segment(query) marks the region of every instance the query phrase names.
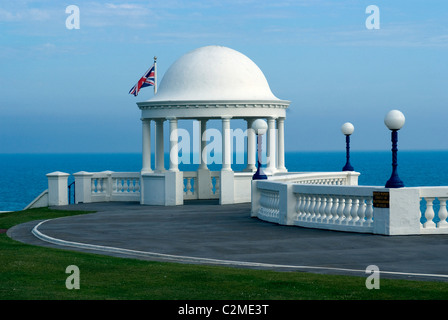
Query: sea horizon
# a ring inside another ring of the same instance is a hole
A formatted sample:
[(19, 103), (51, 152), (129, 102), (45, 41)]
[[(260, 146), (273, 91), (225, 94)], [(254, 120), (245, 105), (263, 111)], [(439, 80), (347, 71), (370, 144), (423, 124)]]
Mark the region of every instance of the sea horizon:
[[(142, 163), (141, 152), (106, 152), (90, 153), (0, 153), (0, 166), (2, 170), (0, 176), (0, 211), (17, 211), (23, 209), (42, 192), (47, 188), (47, 181), (46, 174), (55, 171), (70, 173), (69, 182), (74, 180), (72, 174), (81, 171), (99, 172), (107, 170), (121, 172), (140, 172)], [(448, 185), (448, 150), (399, 150), (398, 155), (398, 172), (406, 187), (425, 186), (439, 186)], [(350, 152), (350, 162), (356, 172), (360, 172), (359, 185), (365, 185), (384, 186), (391, 173), (391, 151), (383, 150), (356, 150)], [(286, 166), (289, 172), (309, 172), (323, 171), (330, 172), (341, 171), (346, 162), (345, 151), (285, 151), (285, 158)], [(183, 171), (196, 171), (198, 164), (189, 164), (179, 163), (179, 169)], [(239, 171), (245, 169), (246, 163), (232, 164), (233, 171)], [(215, 171), (220, 170), (222, 164), (214, 163), (208, 165), (210, 170)], [(169, 154), (165, 153), (165, 166), (168, 166)], [(240, 154), (234, 153), (232, 159), (236, 159)], [(154, 166), (154, 153), (151, 158)]]

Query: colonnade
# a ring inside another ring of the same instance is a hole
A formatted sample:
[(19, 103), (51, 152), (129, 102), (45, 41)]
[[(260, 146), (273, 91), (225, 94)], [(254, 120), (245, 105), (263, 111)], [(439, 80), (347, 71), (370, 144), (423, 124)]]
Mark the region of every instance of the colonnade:
[[(151, 172), (160, 173), (165, 171), (164, 150), (164, 121), (169, 121), (169, 132), (170, 150), (169, 171), (179, 171), (178, 166), (178, 118), (174, 117), (152, 119), (146, 118), (142, 118), (142, 172), (149, 173)], [(284, 145), (284, 117), (267, 117), (268, 128), (266, 136), (267, 156), (267, 163), (264, 170), (268, 174), (272, 174), (278, 172), (286, 172), (285, 164)], [(232, 156), (231, 152), (232, 148), (232, 139), (230, 123), (232, 116), (221, 116), (222, 126), (222, 171), (232, 171)], [(247, 125), (247, 166), (245, 171), (256, 171), (256, 136), (254, 130), (252, 130), (252, 124), (257, 118), (245, 118)], [(198, 118), (200, 143), (199, 169), (207, 169), (207, 164), (202, 157), (206, 148), (206, 142), (205, 135), (208, 118)], [(155, 165), (153, 171), (151, 160), (151, 121), (155, 122)]]

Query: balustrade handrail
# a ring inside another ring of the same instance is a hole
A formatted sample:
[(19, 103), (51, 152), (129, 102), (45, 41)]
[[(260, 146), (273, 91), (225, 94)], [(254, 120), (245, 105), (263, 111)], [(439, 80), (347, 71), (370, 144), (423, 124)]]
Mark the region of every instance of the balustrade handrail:
[[(288, 173), (276, 175), (268, 178), (270, 181), (289, 182), (298, 183), (319, 184), (317, 183), (326, 184), (331, 184), (327, 182), (339, 185), (357, 185), (359, 173), (357, 172), (345, 171), (343, 172), (306, 172)], [(336, 182), (342, 182), (340, 183), (334, 183)]]

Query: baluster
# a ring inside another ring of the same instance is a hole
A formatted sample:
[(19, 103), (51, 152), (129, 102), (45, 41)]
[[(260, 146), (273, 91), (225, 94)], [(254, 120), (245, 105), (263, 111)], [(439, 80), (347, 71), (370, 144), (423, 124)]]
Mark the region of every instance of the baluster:
[(307, 196), (302, 194), (301, 197), (301, 201), (300, 210), (301, 214), (300, 217), (300, 221), (304, 221), (307, 213), (306, 211), (307, 207)]
[(276, 216), (278, 216), (280, 212), (280, 192), (277, 192), (275, 195), (275, 212)]
[(117, 192), (117, 185), (118, 179), (114, 178), (112, 178), (112, 191), (113, 193)]
[(273, 199), (272, 196), (272, 192), (269, 191), (267, 194), (267, 204), (266, 206), (268, 210), (268, 215), (271, 216), (272, 214), (272, 203)]
[(433, 219), (435, 215), (433, 208), (433, 201), (436, 199), (433, 197), (427, 197), (429, 198), (425, 198), (426, 202), (426, 206), (425, 217), (427, 220), (424, 224), (424, 228), (435, 228), (436, 225), (435, 224), (433, 220)]
[(314, 208), (314, 214), (315, 212), (313, 219), (314, 222), (318, 222), (318, 220), (320, 217), (321, 216), (320, 211), (321, 206), (323, 201), (321, 196), (318, 196), (316, 199), (316, 204)]
[(194, 177), (193, 180), (193, 194), (197, 194), (198, 190), (197, 189), (198, 182), (197, 179), (199, 178)]
[(333, 200), (333, 196), (328, 196), (325, 209), (324, 208), (325, 216), (325, 220), (322, 220), (323, 223), (329, 223), (332, 219), (332, 214)]
[(131, 185), (131, 181), (130, 179), (126, 179), (126, 178), (122, 181), (124, 181), (124, 192), (128, 193), (129, 192), (130, 192)]
[(99, 178), (98, 180), (97, 178), (97, 191), (98, 193), (102, 193), (103, 189), (103, 179)]
[(91, 181), (91, 193), (96, 193), (96, 187), (95, 180), (97, 179), (92, 178)]
[(358, 220), (359, 220), (358, 213), (359, 203), (359, 199), (360, 198), (356, 197), (351, 201), (353, 202), (352, 205), (350, 213), (351, 219), (349, 222), (351, 225), (356, 225)]
[(328, 204), (327, 205), (329, 195), (324, 195), (322, 199), (322, 203), (319, 210), (320, 216), (318, 222), (321, 223), (325, 223), (326, 218), (326, 214), (325, 210)]
[(186, 180), (187, 181), (186, 188), (186, 194), (189, 195), (191, 194), (191, 178), (187, 177)]
[(350, 214), (351, 212), (352, 203), (352, 199), (349, 197), (347, 197), (345, 203), (344, 214), (345, 220), (344, 218), (344, 223), (348, 225), (352, 219)]
[(340, 224), (344, 223), (345, 218), (344, 214), (345, 206), (345, 199), (346, 198), (342, 197), (339, 199), (338, 216), (338, 224)]
[(307, 196), (306, 198), (306, 202), (305, 211), (306, 214), (303, 220), (308, 222), (311, 216), (311, 212), (312, 198), (311, 196)]
[(115, 183), (113, 183), (113, 188), (115, 187), (116, 190), (114, 191), (118, 192), (122, 192), (122, 179), (117, 178)]
[(135, 189), (135, 180), (131, 178), (129, 180), (129, 192), (133, 193)]
[(269, 195), (268, 191), (264, 190), (263, 193), (263, 204), (262, 206), (263, 210), (262, 211), (266, 216), (269, 211)]
[(302, 210), (303, 200), (303, 196), (300, 194), (296, 194), (296, 215), (295, 220), (296, 220), (300, 221), (302, 216)]
[(311, 204), (309, 209), (310, 211), (310, 215), (308, 219), (309, 222), (314, 221), (314, 217), (316, 216), (315, 211), (316, 204), (317, 202), (317, 198), (316, 196), (312, 196)]
[(358, 227), (359, 226), (363, 226), (365, 222), (365, 215), (366, 207), (365, 198), (363, 197), (362, 196), (359, 200), (358, 216), (359, 218), (357, 222)]
[(219, 177), (216, 177), (215, 180), (215, 195), (218, 194), (219, 196), (220, 192), (220, 182)]
[(141, 192), (140, 191), (140, 179), (136, 179), (135, 182), (135, 187), (134, 191), (137, 193)]
[(365, 217), (366, 219), (367, 226), (370, 227), (373, 223), (373, 198), (369, 196), (366, 201)]
[(439, 197), (440, 207), (438, 214), (440, 220), (437, 224), (437, 227), (440, 228), (448, 228), (448, 223), (446, 220), (448, 216), (448, 213), (446, 207), (446, 202), (448, 198), (443, 198)]
[(338, 215), (339, 199), (337, 196), (334, 196), (333, 199), (333, 204), (331, 209), (331, 213), (332, 219), (328, 221), (330, 222), (328, 223), (336, 224), (338, 223), (338, 219), (339, 219)]

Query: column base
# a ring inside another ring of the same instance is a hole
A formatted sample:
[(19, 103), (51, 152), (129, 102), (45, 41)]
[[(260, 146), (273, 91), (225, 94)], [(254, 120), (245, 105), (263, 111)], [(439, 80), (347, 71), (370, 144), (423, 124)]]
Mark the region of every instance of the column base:
[(255, 165), (252, 165), (248, 166), (244, 169), (242, 170), (245, 172), (255, 172), (257, 169)]

